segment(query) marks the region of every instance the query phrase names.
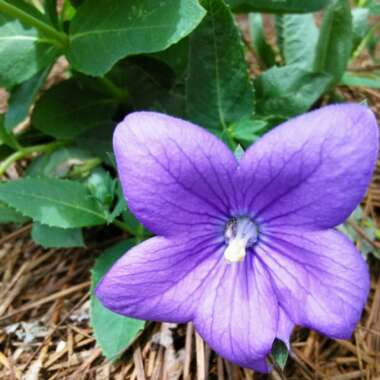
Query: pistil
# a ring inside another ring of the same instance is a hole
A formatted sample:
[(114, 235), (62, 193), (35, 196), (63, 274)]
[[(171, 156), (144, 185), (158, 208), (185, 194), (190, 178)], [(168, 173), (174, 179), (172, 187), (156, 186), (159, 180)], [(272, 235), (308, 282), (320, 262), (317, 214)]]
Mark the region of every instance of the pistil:
[(230, 220), (226, 226), (225, 233), (225, 238), (227, 246), (224, 252), (224, 256), (228, 264), (229, 263), (234, 263), (243, 261), (247, 253), (247, 249), (253, 246), (257, 242), (258, 236), (258, 229), (256, 224), (247, 217), (238, 217)]

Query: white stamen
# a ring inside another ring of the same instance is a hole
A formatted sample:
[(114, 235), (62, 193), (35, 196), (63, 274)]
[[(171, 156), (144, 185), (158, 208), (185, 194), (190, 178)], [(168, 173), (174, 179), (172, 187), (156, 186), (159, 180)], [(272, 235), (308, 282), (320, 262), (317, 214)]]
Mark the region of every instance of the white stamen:
[(226, 226), (225, 235), (227, 246), (224, 252), (224, 256), (227, 262), (230, 263), (240, 262), (244, 260), (247, 250), (251, 246), (257, 241), (258, 234), (258, 230), (256, 224), (246, 217), (232, 219)]

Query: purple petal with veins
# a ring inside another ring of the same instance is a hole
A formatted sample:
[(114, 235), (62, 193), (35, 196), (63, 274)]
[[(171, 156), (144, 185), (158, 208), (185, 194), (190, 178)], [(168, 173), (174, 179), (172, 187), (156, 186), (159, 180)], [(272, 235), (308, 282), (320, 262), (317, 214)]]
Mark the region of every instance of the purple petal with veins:
[(159, 113), (141, 112), (130, 114), (118, 126), (114, 135), (114, 147), (119, 175), (128, 205), (142, 224), (158, 235), (133, 248), (116, 263), (97, 286), (96, 293), (104, 305), (115, 312), (138, 319), (183, 323), (192, 321), (197, 331), (216, 352), (236, 364), (264, 372), (268, 370), (267, 358), (276, 337), (289, 345), (289, 337), (294, 324), (310, 327), (334, 338), (349, 338), (359, 319), (369, 291), (369, 278), (367, 266), (353, 244), (333, 228), (344, 221), (360, 202), (369, 184), (377, 156), (378, 142), (378, 128), (372, 112), (364, 106), (349, 104), (327, 106), (288, 121), (271, 131), (249, 148), (239, 162), (226, 145), (213, 135), (191, 123)]

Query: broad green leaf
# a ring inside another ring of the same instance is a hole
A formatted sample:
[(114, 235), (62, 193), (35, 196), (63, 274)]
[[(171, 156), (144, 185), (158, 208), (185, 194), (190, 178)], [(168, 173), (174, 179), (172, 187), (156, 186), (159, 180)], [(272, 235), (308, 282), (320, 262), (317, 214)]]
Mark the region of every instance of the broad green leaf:
[(291, 66), (275, 67), (266, 71), (260, 76), (255, 79), (254, 83), (256, 91), (256, 108), (258, 114), (268, 116), (275, 115), (283, 117), (285, 119), (307, 111), (320, 97), (327, 89), (331, 81), (331, 76), (327, 74), (310, 72), (293, 65)]
[(109, 121), (103, 123), (97, 127), (86, 131), (82, 133), (77, 136), (75, 141), (78, 147), (87, 151), (98, 157), (102, 158), (105, 162), (112, 166), (115, 166), (114, 163), (112, 143), (112, 139), (113, 131), (115, 127), (114, 122)]
[(0, 145), (4, 145), (4, 144), (13, 149), (16, 150), (20, 147), (14, 135), (9, 131), (5, 129), (4, 115), (0, 113)]
[(106, 122), (110, 122), (117, 106), (117, 102), (107, 94), (83, 86), (79, 80), (73, 78), (63, 82), (51, 88), (40, 98), (35, 107), (32, 117), (32, 123), (36, 128), (45, 133), (58, 139), (71, 139), (88, 130), (104, 124)]
[(257, 13), (250, 13), (249, 16), (249, 21), (250, 33), (253, 47), (257, 56), (259, 63), (262, 68), (269, 68), (275, 65), (275, 53), (273, 49), (270, 44), (266, 41), (264, 28), (263, 23), (262, 15)]
[(257, 12), (280, 13), (303, 13), (314, 12), (322, 9), (328, 4), (329, 0), (227, 0), (226, 2), (229, 4), (234, 12)]
[(58, 54), (58, 49), (45, 37), (40, 35), (36, 29), (26, 26), (18, 20), (4, 14), (0, 13), (0, 86), (10, 88), (27, 80), (53, 62)]
[(283, 370), (285, 367), (288, 357), (288, 350), (284, 342), (276, 338), (274, 341), (272, 348), (271, 355), (276, 364)]
[(359, 87), (367, 87), (371, 88), (380, 89), (380, 73), (375, 73), (377, 72), (371, 73), (354, 73), (346, 72), (341, 79), (340, 84), (348, 86)]
[(94, 290), (99, 281), (104, 275), (119, 258), (134, 245), (133, 239), (121, 242), (105, 251), (96, 261), (95, 265), (92, 270), (92, 285), (90, 305), (91, 324), (94, 330), (94, 333), (97, 343), (108, 360), (117, 360), (134, 340), (139, 333), (144, 327), (144, 321), (128, 318), (112, 312), (104, 307), (94, 294)]
[(32, 78), (31, 78), (13, 89), (8, 103), (8, 110), (5, 116), (5, 127), (8, 131), (12, 130), (28, 116), (28, 113), (31, 106), (32, 105), (37, 94), (44, 82), (50, 70), (50, 66), (35, 74)]
[(249, 79), (247, 65), (244, 59), (244, 51), (239, 31), (236, 26), (232, 15), (228, 7), (220, 0), (203, 0), (202, 4), (208, 12), (197, 29), (190, 35), (190, 50), (187, 83), (186, 105), (188, 117), (204, 127), (218, 129), (226, 129), (229, 124), (253, 113), (254, 105), (254, 99), (253, 90)]
[(33, 177), (56, 177), (61, 178), (65, 177), (73, 166), (86, 160), (93, 158), (94, 156), (86, 151), (75, 147), (64, 147), (45, 155), (42, 155), (33, 160), (26, 170), (26, 176)]
[(243, 119), (236, 123), (232, 124), (230, 128), (232, 136), (241, 143), (244, 147), (248, 147), (250, 145), (254, 142), (266, 132), (267, 132), (269, 128), (269, 124), (265, 120), (257, 119)]
[[(155, 102), (165, 98), (169, 88), (165, 88), (163, 82), (167, 80), (168, 77), (173, 76), (173, 74), (168, 66), (161, 62), (151, 59), (148, 66), (137, 62), (130, 61), (126, 62), (121, 62), (113, 68), (109, 75), (120, 87), (125, 88), (128, 92), (129, 96), (128, 100), (131, 104), (134, 110), (143, 110), (152, 109)], [(155, 67), (162, 69), (155, 72)], [(164, 72), (168, 75), (163, 75)], [(163, 80), (160, 79), (164, 76)]]
[(369, 18), (369, 8), (355, 8), (351, 10), (352, 16), (353, 32), (353, 36), (352, 51), (354, 52), (359, 45), (360, 45), (362, 41), (366, 36), (370, 29)]
[(61, 229), (63, 228), (52, 227), (38, 223), (34, 223), (32, 229), (31, 235), (33, 240), (39, 245), (45, 248), (61, 248), (84, 247), (84, 242), (83, 237), (81, 229), (77, 228)]
[(119, 60), (126, 56), (161, 51), (176, 43), (187, 35), (199, 24), (205, 13), (197, 0), (162, 0), (158, 2), (154, 0), (113, 0), (111, 4), (108, 0), (88, 0), (79, 9), (70, 26), (70, 46), (67, 53), (68, 58), (73, 66), (78, 70), (91, 75), (103, 75)]
[(285, 15), (277, 16), (276, 25), (281, 34), (280, 39), (282, 52), (286, 65), (296, 64), (301, 67), (311, 70), (314, 61), (319, 32), (315, 24), (315, 20), (313, 14), (297, 15), (293, 15), (289, 14)]
[(4, 224), (11, 223), (21, 224), (25, 223), (30, 220), (26, 217), (22, 215), (12, 208), (1, 202), (0, 203), (0, 224)]
[(31, 218), (36, 222), (54, 227), (65, 228), (76, 228), (97, 225), (106, 223), (106, 217), (104, 211), (90, 194), (84, 185), (77, 182), (53, 178), (25, 178), (0, 184), (0, 200), (23, 215)]
[(352, 51), (352, 19), (350, 6), (347, 0), (332, 0), (330, 4), (326, 9), (322, 22), (316, 53), (314, 65), (314, 71), (319, 72), (324, 72), (330, 74), (332, 78), (331, 86), (337, 84), (344, 73)]
[(189, 50), (189, 38), (185, 38), (180, 41), (174, 45), (163, 51), (149, 55), (152, 57), (163, 62), (170, 67), (177, 76), (182, 76), (186, 70)]

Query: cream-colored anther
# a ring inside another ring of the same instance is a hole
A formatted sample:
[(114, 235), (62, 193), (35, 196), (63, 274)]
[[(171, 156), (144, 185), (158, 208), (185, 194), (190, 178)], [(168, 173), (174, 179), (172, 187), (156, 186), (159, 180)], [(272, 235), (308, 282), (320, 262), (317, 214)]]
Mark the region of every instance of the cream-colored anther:
[(227, 262), (231, 264), (234, 263), (243, 261), (244, 258), (246, 254), (246, 249), (247, 241), (246, 239), (242, 239), (238, 237), (235, 237), (229, 241), (228, 245), (224, 252), (224, 256)]
[(238, 217), (230, 220), (226, 227), (225, 232), (226, 247), (224, 253), (224, 257), (229, 264), (243, 261), (247, 252), (247, 249), (251, 247), (257, 241), (258, 235), (258, 229), (255, 223), (246, 217)]

